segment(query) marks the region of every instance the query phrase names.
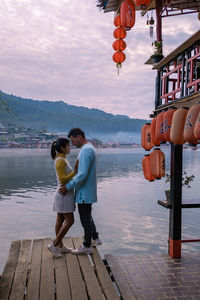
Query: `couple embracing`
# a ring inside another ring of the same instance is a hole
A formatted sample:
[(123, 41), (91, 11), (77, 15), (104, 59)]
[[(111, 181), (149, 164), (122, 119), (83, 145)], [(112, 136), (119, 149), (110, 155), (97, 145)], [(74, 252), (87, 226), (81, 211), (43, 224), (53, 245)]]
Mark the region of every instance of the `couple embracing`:
[[(48, 248), (55, 258), (62, 257), (62, 254), (69, 252), (76, 254), (92, 254), (92, 249), (91, 244), (93, 239), (93, 245), (97, 246), (102, 244), (101, 240), (99, 239), (95, 224), (92, 217), (92, 203), (97, 202), (97, 190), (96, 167), (96, 151), (92, 144), (88, 142), (83, 131), (79, 128), (72, 128), (69, 132), (68, 137), (74, 146), (81, 148), (73, 171), (65, 156), (70, 153), (70, 144), (68, 139), (64, 138), (60, 138), (51, 145), (51, 155), (55, 162), (54, 166), (56, 171), (58, 186), (56, 193), (53, 207), (53, 211), (57, 211), (57, 216), (55, 228), (56, 237), (48, 247)], [(75, 202), (78, 206), (78, 208), (81, 224), (84, 230), (84, 239), (82, 245), (76, 249), (70, 249), (65, 247), (62, 240), (74, 222)]]

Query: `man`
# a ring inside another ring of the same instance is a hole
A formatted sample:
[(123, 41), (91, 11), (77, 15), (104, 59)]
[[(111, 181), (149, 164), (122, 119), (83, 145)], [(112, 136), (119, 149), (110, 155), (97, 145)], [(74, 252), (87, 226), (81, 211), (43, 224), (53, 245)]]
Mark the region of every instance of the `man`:
[(69, 131), (68, 137), (71, 139), (72, 144), (79, 148), (82, 147), (78, 157), (79, 164), (78, 165), (78, 172), (76, 176), (62, 188), (60, 190), (61, 193), (64, 194), (69, 191), (75, 189), (75, 201), (78, 205), (78, 209), (81, 223), (83, 227), (84, 231), (84, 240), (82, 245), (78, 248), (71, 251), (74, 254), (88, 254), (92, 253), (91, 243), (91, 239), (93, 239), (93, 245), (98, 246), (102, 244), (101, 240), (99, 239), (95, 224), (92, 217), (92, 203), (97, 202), (97, 190), (96, 167), (96, 151), (92, 144), (88, 142), (83, 131), (79, 128), (74, 128)]

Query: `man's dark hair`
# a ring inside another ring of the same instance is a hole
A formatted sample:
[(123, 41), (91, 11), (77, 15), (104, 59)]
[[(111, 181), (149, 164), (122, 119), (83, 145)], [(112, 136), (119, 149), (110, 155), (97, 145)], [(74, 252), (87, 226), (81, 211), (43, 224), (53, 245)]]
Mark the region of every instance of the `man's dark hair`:
[(85, 134), (84, 131), (83, 131), (79, 128), (73, 128), (69, 131), (68, 136), (69, 139), (72, 135), (72, 137), (77, 137), (79, 135), (83, 137), (84, 138), (85, 138)]

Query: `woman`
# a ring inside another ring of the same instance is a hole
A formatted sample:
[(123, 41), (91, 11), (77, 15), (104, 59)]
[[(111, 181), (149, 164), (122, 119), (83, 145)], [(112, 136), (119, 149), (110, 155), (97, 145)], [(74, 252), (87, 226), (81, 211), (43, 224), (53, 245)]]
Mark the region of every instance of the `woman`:
[(48, 249), (49, 249), (55, 258), (62, 257), (63, 252), (64, 253), (70, 252), (70, 249), (66, 248), (63, 244), (62, 240), (74, 222), (74, 217), (73, 212), (75, 211), (74, 196), (74, 192), (68, 192), (65, 196), (61, 195), (58, 191), (61, 185), (65, 184), (71, 180), (77, 171), (78, 165), (77, 161), (73, 172), (69, 163), (66, 158), (66, 155), (70, 153), (70, 144), (68, 139), (64, 138), (59, 138), (58, 140), (52, 143), (51, 150), (51, 155), (53, 160), (55, 160), (54, 167), (55, 167), (58, 185), (53, 206), (53, 211), (57, 211), (57, 218), (55, 226), (56, 239), (52, 241), (52, 243), (48, 245)]

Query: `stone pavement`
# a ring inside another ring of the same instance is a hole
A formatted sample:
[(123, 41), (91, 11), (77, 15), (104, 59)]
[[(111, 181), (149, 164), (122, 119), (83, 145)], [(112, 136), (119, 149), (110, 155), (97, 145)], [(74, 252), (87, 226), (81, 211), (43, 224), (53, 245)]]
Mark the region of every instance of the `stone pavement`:
[(182, 259), (172, 259), (166, 254), (130, 256), (123, 256), (105, 255), (106, 261), (110, 268), (116, 283), (124, 300), (126, 299), (157, 300), (200, 300), (200, 253), (191, 253), (183, 255)]

